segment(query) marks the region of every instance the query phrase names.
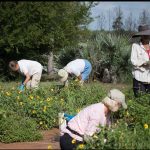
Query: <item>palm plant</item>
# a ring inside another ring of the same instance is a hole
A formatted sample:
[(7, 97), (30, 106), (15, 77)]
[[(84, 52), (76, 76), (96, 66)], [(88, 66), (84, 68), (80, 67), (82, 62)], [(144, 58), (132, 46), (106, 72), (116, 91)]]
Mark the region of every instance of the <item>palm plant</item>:
[(126, 74), (128, 75), (129, 70), (130, 72), (130, 54), (131, 46), (129, 42), (129, 36), (124, 34), (120, 34), (118, 35), (114, 33), (100, 32), (96, 34), (96, 36), (91, 37), (90, 41), (88, 42), (88, 46), (86, 50), (82, 51), (82, 56), (86, 57), (87, 58), (92, 62), (93, 70), (93, 75), (95, 74), (99, 76), (102, 80), (103, 73), (105, 68), (107, 68), (109, 71), (111, 75), (111, 77), (115, 76), (120, 80), (122, 80), (122, 74)]

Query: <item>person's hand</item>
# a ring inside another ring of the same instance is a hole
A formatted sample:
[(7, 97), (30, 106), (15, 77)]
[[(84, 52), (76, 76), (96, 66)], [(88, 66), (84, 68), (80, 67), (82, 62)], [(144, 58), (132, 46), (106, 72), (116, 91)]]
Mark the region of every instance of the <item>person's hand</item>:
[(81, 87), (82, 86), (83, 86), (84, 81), (82, 80), (79, 81)]
[(90, 136), (85, 134), (83, 138), (85, 142), (88, 142), (93, 141), (93, 138)]
[(150, 60), (145, 63), (144, 62), (144, 66), (149, 67), (150, 67)]
[(19, 90), (22, 91), (24, 90), (24, 84), (22, 84), (19, 86)]
[(69, 83), (69, 81), (67, 79), (64, 84), (65, 87), (68, 87)]
[(148, 60), (146, 64), (149, 66), (150, 66), (150, 59), (149, 62)]

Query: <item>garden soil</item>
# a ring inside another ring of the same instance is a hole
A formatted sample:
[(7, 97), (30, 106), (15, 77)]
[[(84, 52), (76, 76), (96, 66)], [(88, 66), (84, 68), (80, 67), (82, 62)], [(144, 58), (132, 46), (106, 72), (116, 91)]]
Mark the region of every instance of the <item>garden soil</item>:
[(59, 142), (59, 129), (55, 128), (51, 129), (53, 130), (41, 131), (41, 132), (43, 136), (43, 139), (39, 141), (29, 142), (22, 142), (12, 143), (8, 144), (0, 143), (0, 149), (60, 149)]

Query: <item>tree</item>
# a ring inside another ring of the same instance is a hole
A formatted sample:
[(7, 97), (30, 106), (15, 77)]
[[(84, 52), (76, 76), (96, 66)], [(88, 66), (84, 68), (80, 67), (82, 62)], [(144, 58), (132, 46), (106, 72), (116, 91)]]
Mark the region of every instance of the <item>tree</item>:
[(145, 9), (142, 9), (144, 10), (140, 13), (139, 18), (139, 24), (149, 24), (150, 22), (150, 17), (148, 16), (150, 16), (149, 12)]
[(111, 29), (111, 25), (112, 17), (112, 13), (110, 9), (108, 11), (108, 22), (109, 28), (108, 26), (110, 32)]
[(132, 12), (131, 11), (125, 20), (124, 29), (125, 27), (126, 31), (132, 32), (130, 31), (135, 31), (135, 27), (134, 29), (135, 25), (135, 22), (133, 18)]
[(112, 26), (115, 31), (120, 31), (124, 28), (122, 28), (123, 26), (123, 22), (122, 21), (123, 17), (123, 13), (120, 7), (119, 7), (115, 9), (116, 17), (113, 22), (113, 25)]
[[(50, 73), (52, 70), (52, 66), (51, 66), (53, 58), (53, 53), (59, 52), (62, 48), (70, 45), (74, 45), (78, 42), (78, 38), (81, 31), (79, 25), (84, 25), (88, 24), (91, 20), (90, 16), (90, 11), (89, 11), (92, 6), (92, 2), (33, 2), (1, 2), (0, 5), (0, 46), (1, 50), (5, 52), (7, 61), (11, 59), (19, 58), (33, 58), (34, 55), (37, 59), (37, 55), (46, 54), (48, 59), (48, 72)], [(14, 54), (13, 57), (10, 55)], [(8, 60), (8, 55), (10, 56)]]

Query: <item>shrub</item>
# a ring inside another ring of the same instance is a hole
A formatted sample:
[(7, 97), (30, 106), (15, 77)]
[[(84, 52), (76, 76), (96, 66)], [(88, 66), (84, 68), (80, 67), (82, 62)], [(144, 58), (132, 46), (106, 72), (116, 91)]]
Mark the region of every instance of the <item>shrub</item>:
[(5, 116), (3, 113), (3, 117), (1, 117), (0, 122), (0, 141), (6, 143), (15, 142), (32, 141), (38, 140), (42, 138), (42, 136), (37, 130), (37, 126), (36, 122), (32, 119), (30, 119), (26, 117), (19, 116), (14, 113), (5, 111), (2, 112), (5, 113)]

